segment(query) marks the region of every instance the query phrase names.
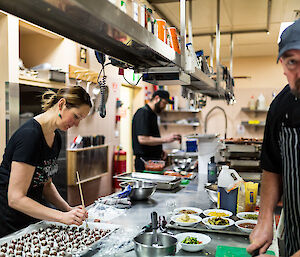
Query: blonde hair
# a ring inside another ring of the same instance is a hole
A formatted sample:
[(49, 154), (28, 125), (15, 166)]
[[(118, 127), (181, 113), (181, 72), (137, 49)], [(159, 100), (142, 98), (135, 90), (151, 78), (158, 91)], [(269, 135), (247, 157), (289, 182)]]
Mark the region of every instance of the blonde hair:
[(63, 88), (58, 90), (57, 93), (51, 90), (46, 91), (42, 96), (42, 111), (46, 111), (53, 107), (62, 97), (66, 100), (66, 104), (67, 108), (78, 108), (82, 105), (88, 105), (91, 109), (92, 105), (89, 94), (80, 86), (73, 86), (71, 87)]

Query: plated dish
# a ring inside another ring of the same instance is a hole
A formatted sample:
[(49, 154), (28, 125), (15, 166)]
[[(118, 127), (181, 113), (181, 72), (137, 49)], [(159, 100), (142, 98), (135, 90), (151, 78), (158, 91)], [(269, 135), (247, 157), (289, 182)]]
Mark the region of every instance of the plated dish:
[(211, 239), (209, 236), (199, 233), (188, 232), (186, 233), (181, 233), (176, 235), (176, 237), (183, 250), (191, 252), (196, 252), (201, 250), (205, 248), (206, 245), (210, 243)]
[(236, 216), (240, 219), (244, 219), (257, 220), (258, 216), (258, 212), (240, 212), (239, 214), (238, 212)]
[(220, 217), (206, 217), (208, 218), (204, 218), (202, 221), (208, 228), (215, 229), (224, 229), (228, 227), (233, 225), (234, 223), (234, 221), (228, 218)]
[(238, 220), (240, 221), (236, 221), (235, 224), (242, 232), (251, 233), (255, 226), (256, 226), (257, 222), (257, 220)]
[(214, 217), (229, 217), (233, 215), (233, 213), (227, 210), (219, 209), (210, 209), (203, 211), (203, 213), (205, 216)]
[(179, 207), (181, 208), (176, 208), (174, 211), (175, 214), (187, 214), (200, 215), (203, 211), (203, 210), (198, 208), (192, 207)]
[(192, 226), (200, 222), (201, 222), (202, 218), (196, 215), (190, 214), (179, 214), (171, 217), (171, 220), (177, 224), (181, 226)]

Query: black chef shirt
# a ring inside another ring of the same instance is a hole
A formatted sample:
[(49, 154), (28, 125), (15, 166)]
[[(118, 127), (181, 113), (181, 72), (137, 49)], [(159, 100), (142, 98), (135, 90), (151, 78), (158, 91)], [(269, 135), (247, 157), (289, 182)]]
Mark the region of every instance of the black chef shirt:
[(151, 146), (147, 145), (143, 145), (139, 143), (138, 138), (139, 135), (144, 136), (160, 137), (160, 134), (157, 121), (157, 116), (155, 112), (146, 104), (145, 106), (137, 110), (133, 118), (132, 127), (132, 131), (133, 149), (135, 157), (149, 157), (146, 159), (160, 159), (162, 154), (162, 145)]
[(300, 99), (298, 99), (292, 94), (289, 86), (288, 85), (279, 93), (271, 104), (267, 117), (261, 156), (261, 168), (270, 172), (281, 173), (282, 166), (281, 159), (281, 154), (279, 142), (279, 132), (282, 124), (289, 127), (300, 128)]

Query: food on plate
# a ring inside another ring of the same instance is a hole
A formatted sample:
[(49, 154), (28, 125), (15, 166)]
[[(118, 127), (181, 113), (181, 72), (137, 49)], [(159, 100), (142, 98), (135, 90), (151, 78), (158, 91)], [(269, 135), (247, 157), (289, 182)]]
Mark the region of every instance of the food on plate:
[(145, 162), (145, 170), (150, 171), (162, 171), (165, 166), (165, 162), (164, 161), (160, 161), (150, 160)]
[(208, 219), (209, 224), (214, 225), (220, 225), (224, 226), (225, 225), (229, 225), (229, 221), (220, 217), (216, 217)]
[(256, 224), (250, 223), (241, 223), (243, 224), (239, 224), (238, 226), (244, 228), (250, 229), (254, 229), (254, 228)]
[(196, 237), (192, 237), (188, 236), (182, 241), (182, 243), (187, 244), (202, 244), (202, 241), (198, 241)]
[(187, 214), (183, 214), (185, 215), (182, 215), (176, 219), (176, 221), (181, 222), (190, 223), (197, 222), (197, 220), (193, 218), (192, 218)]
[(228, 216), (228, 214), (224, 212), (220, 212), (212, 211), (213, 212), (209, 212), (208, 215), (209, 216), (220, 217), (224, 217)]
[(179, 213), (186, 214), (197, 214), (197, 212), (196, 211), (187, 209), (188, 210), (183, 209), (179, 211)]
[(244, 214), (244, 219), (258, 220), (256, 219), (258, 219), (258, 215), (256, 214), (246, 214), (245, 216)]

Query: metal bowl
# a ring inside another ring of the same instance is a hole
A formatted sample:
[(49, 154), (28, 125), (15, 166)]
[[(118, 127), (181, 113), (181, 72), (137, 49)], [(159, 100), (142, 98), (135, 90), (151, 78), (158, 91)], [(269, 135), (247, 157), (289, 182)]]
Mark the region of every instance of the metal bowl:
[(155, 183), (140, 181), (127, 181), (129, 182), (124, 182), (120, 183), (120, 185), (123, 189), (124, 188), (128, 185), (130, 185), (132, 189), (129, 195), (130, 199), (133, 200), (145, 200), (149, 198), (156, 190), (157, 185)]
[(171, 256), (169, 255), (174, 256), (176, 252), (177, 239), (171, 235), (162, 233), (158, 233), (158, 245), (156, 246), (152, 246), (152, 232), (146, 232), (135, 237), (133, 240), (135, 244), (135, 251), (137, 255), (137, 257), (154, 257)]

